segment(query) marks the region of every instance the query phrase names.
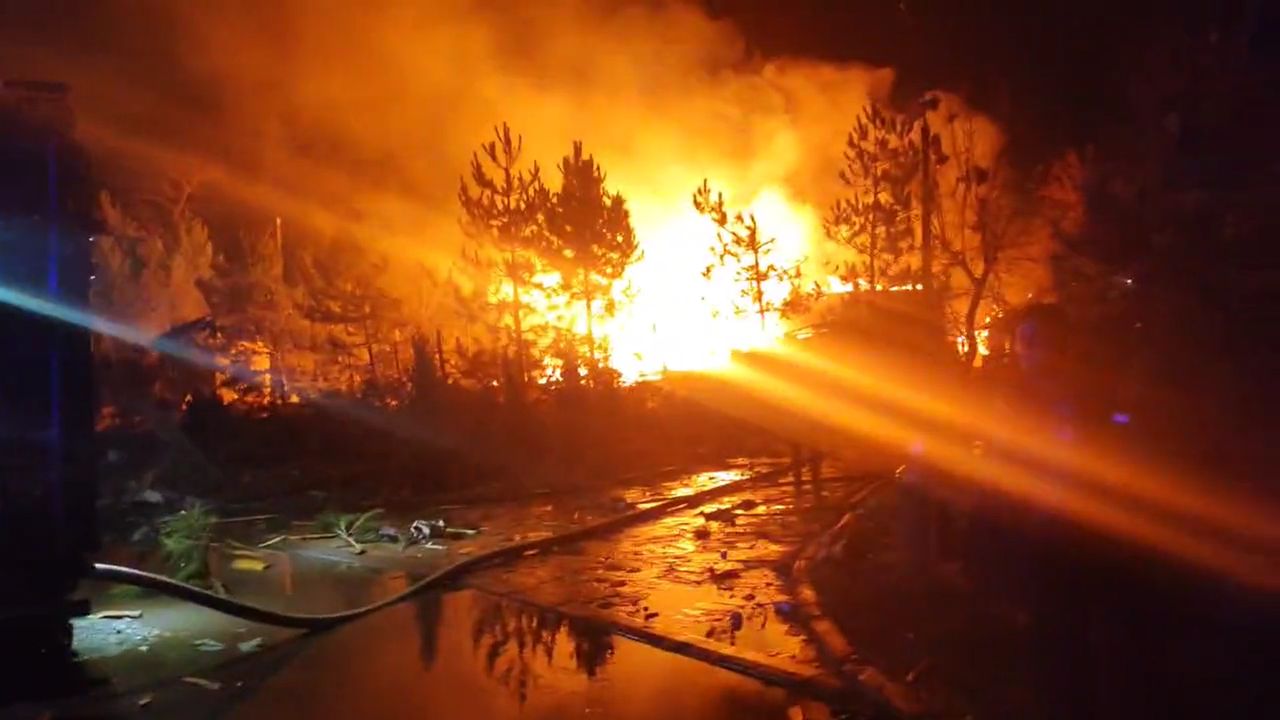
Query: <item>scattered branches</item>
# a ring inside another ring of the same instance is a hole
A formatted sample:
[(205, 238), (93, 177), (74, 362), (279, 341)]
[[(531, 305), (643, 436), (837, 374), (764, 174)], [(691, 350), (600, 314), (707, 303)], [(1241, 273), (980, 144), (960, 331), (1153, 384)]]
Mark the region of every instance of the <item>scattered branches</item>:
[(325, 513), (317, 517), (316, 526), (325, 534), (331, 533), (350, 545), (353, 553), (361, 555), (364, 551), (362, 544), (376, 542), (380, 537), (379, 527), (368, 525), (370, 520), (382, 513), (383, 509), (373, 509), (362, 513), (353, 514), (335, 513)]
[(208, 554), (211, 541), (211, 530), (218, 518), (206, 507), (198, 502), (187, 509), (161, 520), (159, 538), (162, 555), (170, 574), (175, 580), (201, 586), (212, 584)]

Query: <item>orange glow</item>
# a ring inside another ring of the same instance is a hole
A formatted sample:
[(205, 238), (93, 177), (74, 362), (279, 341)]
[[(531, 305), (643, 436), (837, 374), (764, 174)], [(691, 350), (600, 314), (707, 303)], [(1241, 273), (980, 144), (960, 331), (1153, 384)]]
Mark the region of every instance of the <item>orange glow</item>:
[[(711, 250), (716, 230), (712, 223), (689, 206), (674, 208), (635, 203), (634, 219), (644, 255), (628, 272), (623, 283), (631, 285), (632, 301), (619, 297), (620, 313), (601, 324), (611, 347), (613, 363), (625, 380), (634, 380), (666, 371), (725, 368), (733, 351), (769, 347), (784, 335), (786, 328), (782, 319), (772, 315), (763, 329), (757, 316), (740, 311), (739, 287), (733, 281), (731, 268), (716, 267), (708, 280), (701, 273), (715, 259)], [(755, 215), (763, 233), (776, 239), (772, 258), (778, 265), (793, 265), (805, 260), (819, 231), (815, 210), (789, 199), (783, 190), (768, 186), (755, 195), (745, 207)], [(766, 287), (767, 300), (783, 301), (791, 289), (779, 282)]]
[[(994, 489), (1024, 503), (1067, 517), (1097, 530), (1243, 582), (1271, 588), (1280, 587), (1280, 575), (1273, 561), (1280, 550), (1275, 508), (1148, 461), (1143, 462), (1097, 442), (1063, 444), (1035, 431), (1036, 419), (993, 415), (955, 386), (925, 380), (920, 374), (845, 348), (843, 357), (866, 357), (864, 364), (836, 363), (819, 354), (797, 350), (773, 355), (773, 362), (792, 363), (793, 372), (768, 372), (738, 363), (719, 375), (720, 389), (713, 391), (716, 404), (729, 412), (769, 423), (819, 447), (842, 448), (862, 438), (895, 448), (922, 447), (931, 463), (961, 483)], [(999, 451), (975, 456), (971, 440), (979, 427)]]

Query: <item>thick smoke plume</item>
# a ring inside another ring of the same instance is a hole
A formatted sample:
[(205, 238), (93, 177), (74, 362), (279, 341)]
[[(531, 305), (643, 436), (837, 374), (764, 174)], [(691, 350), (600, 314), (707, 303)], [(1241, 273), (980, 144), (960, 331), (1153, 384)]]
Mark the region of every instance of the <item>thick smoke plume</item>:
[(868, 97), (886, 97), (893, 79), (891, 71), (800, 62), (760, 63), (749, 57), (735, 27), (712, 20), (694, 4), (682, 2), (491, 1), (389, 2), (96, 2), (65, 15), (55, 6), (7, 21), (0, 68), (6, 75), (44, 76), (71, 81), (86, 138), (103, 152), (124, 151), (134, 160), (165, 164), (172, 173), (200, 173), (268, 212), (315, 221), (353, 223), (373, 240), (397, 240), (407, 249), (445, 262), (454, 254), (456, 182), (472, 149), (503, 119), (524, 134), (528, 154), (554, 176), (554, 164), (576, 138), (585, 141), (643, 217), (647, 206), (688, 205), (688, 194), (707, 175), (744, 201), (769, 185), (820, 204), (832, 188), (843, 132)]

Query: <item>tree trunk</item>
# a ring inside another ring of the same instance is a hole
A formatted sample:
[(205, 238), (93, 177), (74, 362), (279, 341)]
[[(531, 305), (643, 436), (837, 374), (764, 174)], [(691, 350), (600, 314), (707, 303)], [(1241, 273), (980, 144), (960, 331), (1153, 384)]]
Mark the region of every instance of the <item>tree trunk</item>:
[(965, 315), (965, 322), (964, 329), (966, 342), (965, 353), (965, 361), (966, 367), (973, 367), (979, 350), (976, 335), (976, 318), (986, 286), (991, 274), (991, 266), (985, 265), (981, 274), (974, 281)]
[(367, 358), (371, 378), (375, 384), (378, 382), (378, 374), (375, 359), (373, 344), (369, 328), (368, 319), (362, 321), (362, 327)]
[(933, 242), (931, 221), (933, 208), (932, 183), (930, 176), (930, 165), (932, 158), (930, 151), (931, 143), (931, 131), (926, 114), (920, 117), (921, 129), (921, 163), (920, 170), (922, 183), (920, 196), (921, 202), (921, 281), (932, 311), (933, 287)]
[(766, 330), (767, 326), (766, 317), (766, 310), (763, 295), (763, 280), (761, 275), (759, 246), (753, 248), (753, 290), (754, 298), (760, 320), (762, 331)]
[(520, 287), (516, 280), (512, 277), (513, 299), (513, 333), (514, 331), (517, 357), (516, 377), (522, 390), (527, 381), (527, 376), (525, 362), (525, 341), (522, 324), (522, 304)]
[(593, 296), (590, 289), (590, 279), (589, 270), (583, 269), (583, 284), (584, 294), (586, 330), (589, 354), (589, 371), (593, 378), (596, 368), (596, 350), (593, 326)]
[(397, 332), (397, 336), (393, 337), (392, 347), (393, 355), (393, 364), (397, 378), (403, 379), (404, 377), (399, 354), (399, 343), (398, 330)]
[(880, 220), (879, 183), (879, 178), (874, 168), (872, 169), (871, 221), (868, 228), (868, 258), (870, 290), (874, 292), (877, 288), (878, 278), (877, 266), (878, 262), (879, 247), (877, 235)]
[(442, 382), (447, 383), (448, 381), (442, 333), (439, 327), (436, 331), (436, 354), (439, 370), (439, 375)]

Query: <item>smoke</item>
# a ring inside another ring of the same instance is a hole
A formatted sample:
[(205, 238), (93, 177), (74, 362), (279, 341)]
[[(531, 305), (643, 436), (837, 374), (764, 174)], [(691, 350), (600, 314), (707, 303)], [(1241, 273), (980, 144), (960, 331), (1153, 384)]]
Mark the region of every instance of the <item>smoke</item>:
[(451, 261), (457, 240), (455, 186), (471, 152), (503, 120), (524, 135), (528, 159), (540, 162), (554, 187), (555, 164), (578, 138), (602, 161), (612, 183), (640, 207), (688, 204), (688, 196), (705, 175), (728, 190), (730, 200), (744, 202), (767, 185), (821, 204), (832, 191), (843, 133), (866, 99), (887, 97), (894, 77), (890, 70), (792, 61), (764, 64), (750, 57), (737, 30), (687, 2), (589, 2), (585, 0), (443, 0), (429, 3), (284, 0), (268, 3), (205, 0), (184, 2), (100, 2), (62, 16), (57, 5), (5, 22), (2, 74), (53, 76), (70, 82), (86, 139), (106, 158), (120, 155), (176, 174), (203, 175), (225, 192), (268, 212), (323, 225), (345, 224), (369, 242), (384, 242), (437, 263)]
[(808, 282), (825, 280), (840, 251), (822, 240), (821, 217), (842, 189), (837, 178), (847, 131), (868, 101), (888, 102), (896, 79), (893, 69), (792, 58), (765, 61), (752, 55), (737, 27), (709, 16), (697, 3), (677, 0), (439, 0), (432, 2), (309, 0), (190, 0), (103, 0), (72, 12), (52, 0), (49, 7), (7, 19), (0, 31), (0, 74), (51, 77), (71, 82), (82, 132), (113, 191), (127, 198), (137, 179), (169, 175), (203, 181), (193, 203), (218, 238), (238, 233), (245, 221), (282, 217), (292, 243), (337, 235), (351, 237), (396, 259), (382, 283), (429, 315), (447, 295), (424, 288), (423, 266), (442, 276), (456, 263), (462, 243), (456, 192), (471, 154), (504, 121), (524, 137), (525, 158), (539, 163), (550, 187), (558, 187), (556, 164), (577, 139), (602, 163), (611, 186), (627, 198), (644, 258), (626, 277), (634, 299), (605, 329), (617, 362), (630, 363), (628, 374), (665, 367), (702, 367), (736, 348), (758, 347), (784, 330), (739, 317), (739, 291), (729, 272), (706, 282), (713, 230), (692, 211), (691, 194), (706, 177), (731, 208), (755, 211), (764, 236), (777, 238), (777, 265), (803, 263)]

